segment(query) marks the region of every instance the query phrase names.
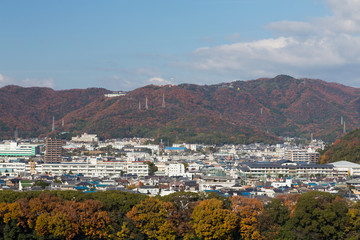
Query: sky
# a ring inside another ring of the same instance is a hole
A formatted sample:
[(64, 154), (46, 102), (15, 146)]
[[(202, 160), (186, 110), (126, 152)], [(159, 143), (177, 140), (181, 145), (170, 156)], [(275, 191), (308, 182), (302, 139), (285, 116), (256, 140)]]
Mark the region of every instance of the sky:
[(279, 0), (185, 0), (178, 1), (160, 0), (106, 0), (64, 0), (60, 1), (30, 0), (0, 0), (0, 86), (11, 85), (49, 87), (57, 90), (79, 88), (100, 87), (112, 90), (130, 90), (150, 84), (156, 85), (190, 83), (197, 84), (214, 84), (239, 80), (248, 80), (285, 74), (298, 78), (315, 78), (360, 88), (360, 0), (303, 0), (299, 1)]

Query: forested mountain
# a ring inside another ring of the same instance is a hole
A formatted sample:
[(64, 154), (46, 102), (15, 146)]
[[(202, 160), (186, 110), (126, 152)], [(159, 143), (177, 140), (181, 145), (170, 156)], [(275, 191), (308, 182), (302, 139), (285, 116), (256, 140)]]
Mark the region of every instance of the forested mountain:
[(327, 149), (323, 152), (320, 158), (320, 162), (323, 163), (333, 162), (338, 161), (348, 161), (358, 163), (360, 163), (360, 129), (351, 132), (347, 134), (341, 138), (337, 140)]
[(103, 89), (93, 89), (56, 91), (45, 88), (23, 88), (15, 86), (8, 86), (0, 89), (1, 102), (0, 107), (0, 129), (3, 137), (11, 137), (16, 127), (22, 136), (48, 134), (51, 130), (52, 116), (55, 116), (57, 132), (67, 131), (76, 133), (85, 132), (96, 133), (103, 138), (116, 137), (152, 137), (164, 140), (213, 143), (245, 143), (258, 141), (273, 142), (278, 140), (277, 136), (301, 136), (310, 137), (311, 133), (326, 140), (334, 140), (342, 135), (343, 129), (341, 117), (346, 124), (347, 129), (354, 129), (360, 127), (360, 89), (313, 79), (297, 79), (284, 75), (280, 75), (274, 78), (268, 78), (246, 81), (238, 81), (213, 85), (198, 85), (188, 84), (160, 86), (151, 85), (136, 89), (121, 97), (105, 98), (103, 94), (110, 91)]

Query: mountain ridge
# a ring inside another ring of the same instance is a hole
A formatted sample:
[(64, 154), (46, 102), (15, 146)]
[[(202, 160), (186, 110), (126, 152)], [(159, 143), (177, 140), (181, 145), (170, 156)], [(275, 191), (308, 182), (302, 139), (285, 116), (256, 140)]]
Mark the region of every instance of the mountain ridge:
[[(87, 132), (97, 133), (104, 138), (117, 137), (128, 137), (132, 136), (162, 138), (172, 141), (188, 141), (192, 142), (201, 141), (209, 143), (245, 143), (257, 141), (273, 142), (279, 140), (276, 136), (295, 136), (310, 137), (310, 134), (330, 141), (342, 136), (343, 126), (339, 123), (342, 116), (348, 129), (355, 129), (360, 127), (360, 89), (351, 87), (336, 83), (329, 83), (322, 80), (304, 78), (298, 79), (285, 75), (280, 75), (273, 78), (262, 78), (254, 80), (240, 81), (210, 85), (185, 84), (160, 86), (149, 85), (127, 92), (126, 96), (105, 99), (104, 94), (111, 91), (105, 89), (97, 88), (66, 90), (57, 91), (46, 88), (24, 88), (12, 86), (7, 86), (0, 89), (0, 133), (4, 136), (9, 136), (17, 128), (25, 135), (34, 135), (49, 134), (53, 114), (57, 122), (57, 131), (68, 131), (76, 133)], [(165, 99), (165, 108), (162, 107), (163, 95)], [(148, 109), (145, 109), (145, 102), (148, 98)], [(60, 127), (63, 119), (66, 126)]]

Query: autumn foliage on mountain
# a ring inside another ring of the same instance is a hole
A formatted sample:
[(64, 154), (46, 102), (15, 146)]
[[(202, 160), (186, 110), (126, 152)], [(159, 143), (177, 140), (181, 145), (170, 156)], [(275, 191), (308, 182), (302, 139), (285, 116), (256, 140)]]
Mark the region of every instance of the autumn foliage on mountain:
[(347, 134), (341, 138), (336, 140), (336, 141), (322, 152), (320, 159), (319, 159), (321, 163), (326, 163), (340, 161), (348, 161), (358, 163), (360, 163), (360, 129), (357, 129)]
[(225, 197), (212, 193), (179, 192), (162, 197), (148, 197), (143, 195), (118, 191), (102, 192), (87, 194), (75, 191), (27, 192), (20, 192), (4, 191), (0, 196), (0, 239), (64, 239), (69, 240), (78, 239), (194, 239), (214, 240), (219, 239), (266, 240), (275, 239), (358, 239), (360, 235), (360, 215), (359, 204), (344, 199), (324, 192), (310, 192), (300, 195), (282, 195), (277, 198), (264, 200), (251, 199), (239, 196)]
[(104, 138), (125, 137), (150, 137), (174, 142), (179, 141), (213, 143), (220, 144), (224, 143), (275, 142), (279, 140), (276, 136), (288, 136), (319, 137), (325, 140), (334, 140), (342, 135), (343, 129), (340, 119), (345, 121), (348, 130), (360, 127), (360, 89), (313, 79), (297, 79), (284, 75), (272, 78), (208, 85), (198, 85), (188, 84), (160, 86), (149, 85), (129, 92), (125, 96), (110, 98), (104, 97), (105, 89), (93, 89), (57, 91), (45, 88), (23, 88), (15, 86), (8, 86), (0, 89), (0, 132), (3, 137), (11, 137), (17, 128), (20, 136), (36, 136), (50, 133), (53, 115), (56, 121), (56, 132), (70, 132), (75, 134), (84, 132), (95, 133)]

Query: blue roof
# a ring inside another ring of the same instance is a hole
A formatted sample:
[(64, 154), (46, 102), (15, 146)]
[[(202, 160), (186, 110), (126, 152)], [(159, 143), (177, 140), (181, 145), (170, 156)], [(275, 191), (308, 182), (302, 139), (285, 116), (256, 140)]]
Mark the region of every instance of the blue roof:
[(187, 148), (183, 147), (165, 147), (165, 150), (184, 150)]

